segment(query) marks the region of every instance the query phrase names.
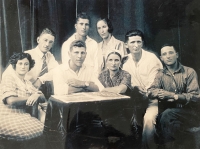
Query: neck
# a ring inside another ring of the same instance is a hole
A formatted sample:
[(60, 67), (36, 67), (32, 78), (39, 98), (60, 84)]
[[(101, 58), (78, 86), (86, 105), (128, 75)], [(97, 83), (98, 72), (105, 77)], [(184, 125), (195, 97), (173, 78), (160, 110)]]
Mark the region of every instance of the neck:
[(131, 53), (132, 57), (134, 62), (139, 62), (140, 58), (141, 60), (142, 54), (142, 50), (138, 53)]
[(25, 75), (21, 75), (16, 72), (17, 77), (21, 80), (24, 81), (24, 79)]
[(110, 33), (108, 37), (103, 39), (103, 43), (105, 44), (109, 44), (108, 43), (110, 40), (112, 36)]
[(112, 71), (113, 70), (109, 70), (110, 76), (111, 78), (120, 70), (119, 69)]
[(85, 41), (86, 40), (86, 36), (82, 36), (77, 33), (76, 32), (75, 38), (76, 40), (80, 40)]
[(177, 60), (174, 64), (170, 65), (166, 65), (167, 69), (172, 73), (174, 73), (178, 68), (178, 63)]
[(70, 59), (69, 64), (69, 66), (74, 72), (78, 74), (79, 71), (82, 66), (79, 66), (75, 65)]

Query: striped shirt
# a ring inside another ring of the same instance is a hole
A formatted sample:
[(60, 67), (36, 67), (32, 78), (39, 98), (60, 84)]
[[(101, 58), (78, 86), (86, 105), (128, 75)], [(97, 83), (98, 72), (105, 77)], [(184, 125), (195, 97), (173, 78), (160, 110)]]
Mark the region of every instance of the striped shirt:
[(200, 101), (200, 93), (197, 76), (195, 70), (189, 67), (184, 66), (179, 63), (178, 66), (178, 68), (172, 75), (166, 67), (162, 70), (159, 71), (156, 76), (153, 83), (149, 89), (149, 91), (153, 92), (154, 91), (157, 89), (163, 89), (167, 91), (176, 93), (177, 94), (182, 94), (186, 96), (187, 101), (192, 102), (196, 102)]

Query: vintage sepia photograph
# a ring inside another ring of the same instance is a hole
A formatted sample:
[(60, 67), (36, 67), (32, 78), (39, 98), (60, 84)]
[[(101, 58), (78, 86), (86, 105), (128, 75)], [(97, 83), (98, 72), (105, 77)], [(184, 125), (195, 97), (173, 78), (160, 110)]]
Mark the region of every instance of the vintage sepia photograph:
[(200, 0), (194, 0), (0, 0), (0, 149), (200, 149), (200, 90), (199, 86), (200, 66)]

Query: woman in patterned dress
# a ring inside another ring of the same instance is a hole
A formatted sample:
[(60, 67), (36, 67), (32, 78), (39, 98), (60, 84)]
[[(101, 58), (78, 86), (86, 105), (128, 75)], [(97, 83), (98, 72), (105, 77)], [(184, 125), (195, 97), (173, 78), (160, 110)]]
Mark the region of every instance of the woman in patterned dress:
[(127, 91), (127, 89), (131, 89), (131, 75), (127, 72), (123, 70), (120, 68), (122, 57), (119, 51), (107, 51), (106, 56), (106, 63), (107, 69), (105, 70), (99, 75), (99, 79), (102, 84), (105, 88), (103, 91), (111, 92), (116, 93), (126, 93)]
[(11, 73), (4, 77), (1, 82), (0, 91), (0, 138), (3, 138), (7, 140), (23, 141), (38, 137), (42, 135), (43, 131), (43, 125), (37, 118), (37, 112), (35, 112), (31, 115), (27, 113), (27, 109), (37, 109), (38, 104), (46, 101), (43, 94), (34, 87), (31, 82), (30, 82), (24, 78), (27, 72), (34, 66), (35, 62), (28, 53), (16, 53), (11, 56), (9, 61), (16, 73)]
[(126, 50), (124, 46), (124, 42), (121, 41), (117, 39), (112, 35), (113, 29), (113, 28), (112, 24), (110, 20), (106, 18), (100, 18), (97, 22), (97, 30), (99, 34), (103, 40), (99, 43), (98, 44), (98, 72), (101, 73), (101, 71), (105, 70), (106, 66), (105, 59), (105, 55), (107, 52), (108, 51), (112, 49), (120, 52), (122, 55), (121, 54), (122, 59), (126, 57), (127, 55), (127, 54)]

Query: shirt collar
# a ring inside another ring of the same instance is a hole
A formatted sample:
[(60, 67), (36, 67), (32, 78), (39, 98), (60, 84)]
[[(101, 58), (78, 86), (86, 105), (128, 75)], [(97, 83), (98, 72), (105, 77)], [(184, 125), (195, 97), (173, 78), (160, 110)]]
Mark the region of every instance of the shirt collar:
[[(44, 54), (43, 51), (42, 53), (38, 46), (34, 49), (36, 49), (36, 53), (38, 54), (40, 58), (43, 58)], [(45, 57), (47, 54), (46, 52)]]
[[(92, 40), (87, 34), (86, 38), (85, 43), (88, 42), (90, 42)], [(76, 40), (76, 34), (78, 33), (74, 33), (73, 35), (73, 39)]]
[[(67, 63), (63, 64), (63, 65), (64, 70), (70, 70), (68, 69), (72, 70), (69, 65), (69, 63), (70, 59)], [(86, 67), (83, 63), (82, 66), (79, 71), (85, 69)]]
[[(174, 73), (183, 72), (183, 65), (179, 62), (177, 60), (178, 66), (178, 67), (174, 72)], [(166, 66), (164, 66), (163, 71), (163, 72), (167, 74), (171, 74), (169, 71)]]

